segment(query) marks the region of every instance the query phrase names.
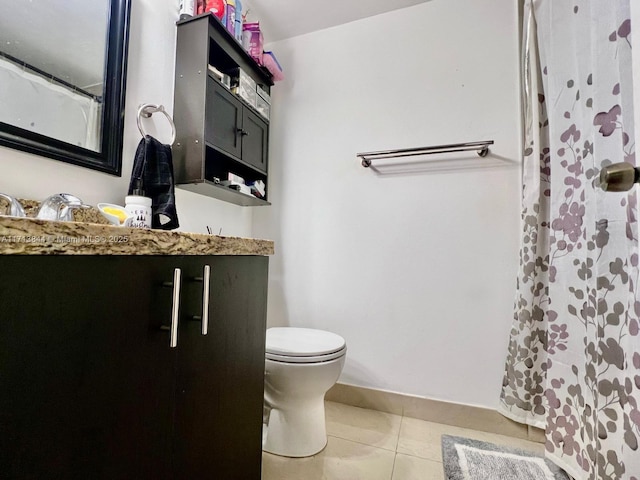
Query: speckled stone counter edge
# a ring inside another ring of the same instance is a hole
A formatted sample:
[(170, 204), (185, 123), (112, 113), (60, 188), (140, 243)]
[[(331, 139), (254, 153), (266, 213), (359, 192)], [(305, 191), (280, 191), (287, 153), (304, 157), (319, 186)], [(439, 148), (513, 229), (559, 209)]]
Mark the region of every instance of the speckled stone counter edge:
[(27, 218), (0, 217), (0, 255), (256, 255), (265, 256), (274, 254), (274, 242), (269, 240), (253, 239), (147, 229), (138, 229), (88, 223), (66, 222), (56, 222)]

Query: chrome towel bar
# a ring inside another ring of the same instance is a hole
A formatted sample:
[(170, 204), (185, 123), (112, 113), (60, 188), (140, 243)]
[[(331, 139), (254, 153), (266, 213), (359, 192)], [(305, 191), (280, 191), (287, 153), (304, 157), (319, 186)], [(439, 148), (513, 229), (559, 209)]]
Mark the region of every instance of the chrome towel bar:
[(493, 140), (488, 141), (472, 142), (433, 146), (379, 151), (359, 153), (355, 155), (360, 158), (362, 166), (366, 168), (371, 166), (371, 160), (395, 158), (424, 155), (443, 153), (449, 153), (475, 150), (480, 157), (485, 157), (489, 152), (489, 145), (495, 144)]

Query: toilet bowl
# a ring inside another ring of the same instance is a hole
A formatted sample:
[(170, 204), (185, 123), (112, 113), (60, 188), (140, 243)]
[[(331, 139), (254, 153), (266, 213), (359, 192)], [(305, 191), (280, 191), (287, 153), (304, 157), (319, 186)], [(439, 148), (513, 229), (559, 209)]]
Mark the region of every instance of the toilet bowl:
[(265, 383), (265, 414), (266, 420), (263, 433), (263, 450), (278, 455), (290, 457), (302, 457), (314, 455), (322, 450), (327, 442), (325, 422), (324, 395), (335, 384), (343, 368), (346, 354), (346, 344), (343, 338), (333, 333), (320, 330), (289, 327), (268, 328), (266, 336)]

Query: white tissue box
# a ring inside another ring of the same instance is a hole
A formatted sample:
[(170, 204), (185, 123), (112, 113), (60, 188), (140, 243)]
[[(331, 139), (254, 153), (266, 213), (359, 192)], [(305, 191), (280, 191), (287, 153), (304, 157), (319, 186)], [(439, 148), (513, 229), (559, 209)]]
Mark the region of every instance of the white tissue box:
[(244, 178), (239, 176), (239, 175), (229, 172), (227, 180), (228, 180), (233, 183), (240, 184), (245, 184), (245, 182)]
[(251, 189), (249, 186), (242, 184), (244, 185), (240, 185), (240, 187), (239, 192), (247, 195), (251, 195)]

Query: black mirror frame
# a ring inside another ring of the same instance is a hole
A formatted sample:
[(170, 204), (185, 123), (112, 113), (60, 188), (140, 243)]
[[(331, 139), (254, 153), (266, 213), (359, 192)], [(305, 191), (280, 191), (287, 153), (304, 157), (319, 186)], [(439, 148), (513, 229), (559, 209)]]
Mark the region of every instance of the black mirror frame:
[(83, 148), (2, 122), (0, 122), (0, 144), (9, 147), (118, 176), (122, 174), (122, 157), (126, 79), (130, 15), (130, 0), (111, 0), (106, 53), (103, 110), (101, 128), (101, 151), (97, 152)]

